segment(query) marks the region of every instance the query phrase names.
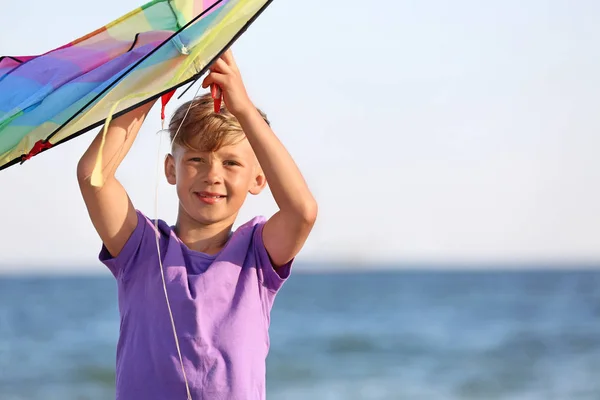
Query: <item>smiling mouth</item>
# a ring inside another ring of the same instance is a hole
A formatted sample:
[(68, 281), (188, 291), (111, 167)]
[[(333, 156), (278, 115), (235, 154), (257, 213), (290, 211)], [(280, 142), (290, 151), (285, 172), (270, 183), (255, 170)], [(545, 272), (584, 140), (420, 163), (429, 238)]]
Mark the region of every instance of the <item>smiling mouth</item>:
[(218, 200), (226, 198), (228, 196), (217, 193), (207, 192), (195, 192), (196, 195), (202, 200), (206, 202), (211, 202), (218, 201)]

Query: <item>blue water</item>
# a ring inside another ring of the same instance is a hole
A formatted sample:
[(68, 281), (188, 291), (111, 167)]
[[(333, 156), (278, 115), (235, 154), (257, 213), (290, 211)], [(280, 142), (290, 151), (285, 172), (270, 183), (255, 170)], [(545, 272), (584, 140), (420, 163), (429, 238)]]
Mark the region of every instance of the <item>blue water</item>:
[[(296, 274), (285, 284), (276, 301), (272, 316), (271, 349), (267, 366), (268, 399), (304, 399), (343, 400), (364, 399), (486, 399), (600, 399), (600, 272), (547, 272), (402, 272), (335, 274)], [(115, 285), (111, 278), (77, 277), (7, 277), (0, 279), (0, 399), (91, 400), (113, 398), (115, 349), (119, 327)]]

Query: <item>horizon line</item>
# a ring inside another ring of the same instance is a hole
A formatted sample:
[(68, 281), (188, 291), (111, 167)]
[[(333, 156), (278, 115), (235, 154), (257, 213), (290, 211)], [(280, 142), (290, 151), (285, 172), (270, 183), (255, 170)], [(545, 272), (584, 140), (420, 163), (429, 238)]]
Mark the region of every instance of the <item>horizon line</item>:
[[(552, 260), (495, 261), (491, 260), (483, 261), (449, 261), (445, 262), (435, 261), (374, 261), (369, 263), (362, 261), (326, 260), (318, 261), (314, 260), (298, 260), (294, 266), (295, 273), (299, 274), (391, 272), (495, 272), (562, 271), (566, 272), (589, 271), (600, 271), (600, 261)], [(88, 263), (79, 265), (75, 264), (60, 267), (54, 263), (42, 265), (3, 263), (0, 266), (0, 277), (13, 276), (110, 276), (109, 270), (103, 265), (98, 263), (92, 264)]]

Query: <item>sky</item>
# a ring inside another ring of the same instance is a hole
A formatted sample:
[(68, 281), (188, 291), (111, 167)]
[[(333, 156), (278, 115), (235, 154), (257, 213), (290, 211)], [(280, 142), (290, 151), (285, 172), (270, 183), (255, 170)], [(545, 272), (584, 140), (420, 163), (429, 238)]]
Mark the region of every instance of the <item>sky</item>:
[[(492, 265), (600, 264), (600, 89), (599, 67), (600, 3), (592, 0), (545, 0), (490, 2), (459, 0), (452, 2), (439, 0), (365, 3), (336, 0), (315, 3), (275, 0), (232, 48), (252, 101), (268, 114), (274, 129), (300, 167), (319, 204), (319, 219), (298, 261), (320, 268), (328, 262), (343, 268), (401, 267), (419, 264), (478, 266)], [(100, 243), (90, 222), (76, 183), (76, 164), (98, 129), (19, 165), (0, 172), (1, 204), (0, 271), (104, 271), (97, 259)], [(75, 0), (34, 1), (26, 3), (3, 1), (0, 17), (0, 54), (17, 56), (41, 53), (64, 44), (119, 17), (143, 3), (133, 0), (109, 0), (83, 3)], [(154, 108), (118, 174), (136, 206), (151, 217), (158, 216), (172, 224), (176, 219), (177, 197), (158, 169), (167, 150), (165, 136), (161, 140), (159, 110)], [(269, 191), (249, 200), (240, 213), (239, 224), (257, 214), (269, 216), (277, 210)], [(197, 85), (181, 99), (170, 103), (167, 113), (194, 95)]]

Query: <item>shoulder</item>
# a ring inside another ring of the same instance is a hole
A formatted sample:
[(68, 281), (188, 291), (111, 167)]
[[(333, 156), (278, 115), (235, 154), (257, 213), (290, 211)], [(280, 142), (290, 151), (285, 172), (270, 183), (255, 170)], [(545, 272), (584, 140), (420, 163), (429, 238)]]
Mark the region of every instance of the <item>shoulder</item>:
[(103, 244), (99, 256), (99, 260), (108, 267), (115, 277), (119, 277), (139, 259), (145, 259), (148, 252), (156, 253), (156, 242), (157, 232), (161, 241), (168, 240), (172, 233), (172, 228), (164, 221), (160, 219), (151, 219), (140, 210), (136, 209), (137, 221), (136, 227), (127, 240), (123, 248), (117, 257), (113, 257)]
[(243, 235), (248, 234), (257, 230), (261, 228), (266, 224), (267, 220), (266, 216), (259, 215), (254, 217), (242, 224), (235, 230), (234, 235), (238, 234), (239, 235)]
[(244, 254), (244, 257), (247, 264), (255, 266), (259, 274), (259, 278), (267, 288), (273, 291), (277, 291), (287, 279), (290, 274), (293, 260), (287, 264), (276, 269), (273, 265), (264, 244), (263, 237), (263, 231), (264, 227), (267, 222), (267, 218), (263, 216), (256, 216), (239, 226), (235, 231), (230, 240), (228, 246), (232, 252), (237, 251)]
[(225, 248), (230, 251), (250, 251), (256, 243), (256, 237), (261, 235), (262, 228), (267, 220), (264, 216), (256, 216), (238, 226), (233, 232)]
[(138, 223), (143, 222), (146, 226), (150, 228), (153, 237), (157, 231), (161, 236), (170, 236), (173, 232), (173, 227), (169, 225), (166, 221), (156, 218), (152, 218), (148, 216), (139, 210), (135, 210), (138, 215)]
[(154, 240), (157, 235), (162, 238), (167, 238), (172, 235), (173, 231), (172, 227), (168, 225), (166, 221), (156, 218), (157, 219), (151, 218), (139, 209), (136, 209), (137, 221), (137, 225), (130, 238), (130, 242), (135, 242), (137, 239), (142, 240), (151, 238)]

